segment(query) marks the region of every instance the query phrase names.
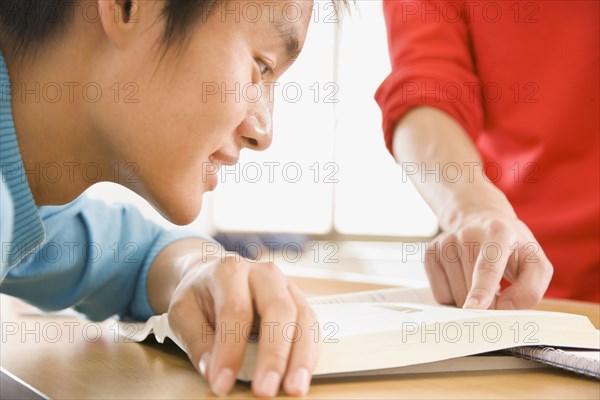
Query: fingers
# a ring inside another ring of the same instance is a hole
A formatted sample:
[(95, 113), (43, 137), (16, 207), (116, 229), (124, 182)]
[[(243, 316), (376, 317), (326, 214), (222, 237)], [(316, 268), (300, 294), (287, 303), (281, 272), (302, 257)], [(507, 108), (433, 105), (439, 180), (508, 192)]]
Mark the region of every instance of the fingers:
[(484, 309), (488, 309), (494, 300), (498, 286), (501, 280), (509, 258), (511, 253), (508, 245), (502, 246), (496, 243), (495, 252), (497, 253), (491, 256), (485, 251), (490, 248), (485, 246), (480, 249), (475, 266), (473, 271), (471, 287), (463, 308)]
[(248, 269), (244, 264), (236, 263), (233, 259), (220, 264), (215, 270), (215, 282), (212, 286), (216, 319), (216, 329), (213, 347), (209, 356), (207, 378), (211, 386), (212, 391), (219, 396), (223, 396), (229, 393), (235, 383), (237, 375), (243, 361), (247, 342), (244, 332), (249, 332), (252, 325), (253, 317), (252, 301), (248, 284)]
[(435, 239), (427, 248), (425, 259), (425, 267), (436, 301), (442, 304), (454, 304), (461, 307), (464, 303), (470, 288), (471, 277), (475, 262), (474, 258), (465, 246), (463, 242), (459, 241), (454, 234), (442, 234)]
[(441, 304), (454, 304), (454, 298), (446, 271), (441, 262), (440, 242), (441, 244), (447, 236), (447, 234), (442, 234), (428, 244), (425, 255), (425, 270), (436, 301)]
[(171, 302), (168, 313), (169, 324), (178, 341), (186, 352), (191, 362), (206, 380), (207, 361), (209, 353), (209, 349), (212, 347), (214, 338), (213, 334), (214, 330), (207, 320), (204, 314), (197, 303), (193, 292), (190, 291), (185, 293), (175, 301)]
[(255, 372), (252, 386), (256, 396), (271, 397), (276, 395), (283, 381), (286, 392), (291, 395), (303, 395), (307, 393), (319, 353), (319, 342), (314, 330), (318, 328), (316, 316), (298, 289), (288, 281), (274, 265), (269, 263), (252, 264), (232, 258), (207, 269), (203, 268), (201, 274), (188, 274), (172, 297), (168, 315), (170, 324), (178, 342), (186, 351), (193, 364), (207, 380), (215, 394), (223, 396), (231, 391), (245, 356), (247, 341), (254, 327), (255, 312), (260, 318), (260, 330)]
[(274, 397), (278, 392), (286, 369), (297, 327), (297, 307), (287, 288), (287, 281), (274, 264), (266, 263), (252, 268), (249, 281), (257, 311), (260, 316), (261, 335), (259, 339), (255, 373), (252, 383), (252, 388), (255, 394), (260, 397)]
[(498, 298), (497, 309), (515, 309), (532, 308), (538, 304), (542, 299), (544, 294), (550, 283), (553, 273), (553, 267), (537, 243), (529, 243), (519, 248), (520, 254), (519, 258), (518, 273), (515, 280), (512, 285), (502, 292)]
[[(521, 221), (513, 220), (492, 219), (487, 221), (465, 226), (454, 232), (443, 233), (428, 245), (425, 255), (425, 268), (436, 300), (443, 304), (454, 304), (468, 308), (482, 309), (493, 308), (505, 309), (534, 307), (541, 299), (551, 280), (553, 268), (530, 231)], [(498, 295), (498, 287), (504, 276), (514, 285)]]
[(318, 339), (315, 335), (315, 329), (319, 330), (317, 317), (312, 309), (300, 291), (293, 283), (289, 283), (288, 289), (297, 307), (297, 321), (299, 329), (298, 340), (293, 342), (291, 354), (288, 364), (286, 377), (283, 386), (286, 393), (293, 396), (303, 396), (307, 394), (310, 384), (310, 379), (318, 361), (320, 348)]
[(442, 252), (441, 262), (444, 268), (456, 306), (460, 307), (464, 304), (468, 291), (468, 283), (472, 268), (464, 264), (469, 260), (465, 258), (462, 250), (463, 246), (456, 241), (453, 235), (444, 242), (444, 249)]

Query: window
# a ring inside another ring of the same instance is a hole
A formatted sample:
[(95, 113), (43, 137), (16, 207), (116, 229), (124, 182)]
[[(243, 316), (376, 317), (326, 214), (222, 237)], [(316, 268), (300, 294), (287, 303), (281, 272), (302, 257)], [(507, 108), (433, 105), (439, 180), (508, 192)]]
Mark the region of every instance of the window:
[[(223, 171), (220, 184), (214, 196), (214, 225), (218, 230), (277, 231), (326, 233), (334, 229), (341, 234), (400, 236), (432, 236), (437, 230), (436, 218), (410, 183), (402, 175), (400, 169), (384, 146), (380, 110), (373, 97), (378, 86), (390, 72), (386, 34), (381, 1), (362, 1), (358, 3), (360, 10), (345, 18), (341, 26), (327, 21), (324, 2), (318, 3), (302, 55), (283, 78), (279, 87), (288, 88), (288, 92), (277, 91), (274, 118), (274, 140), (272, 148), (263, 153), (245, 154), (237, 168), (238, 176), (233, 175), (234, 171)], [(269, 171), (264, 167), (268, 162), (280, 164), (280, 172), (273, 173), (273, 183), (266, 179)], [(256, 180), (258, 166), (262, 166), (262, 180)], [(298, 101), (292, 92), (292, 87), (297, 87)], [(295, 182), (297, 171), (301, 172), (301, 178)]]

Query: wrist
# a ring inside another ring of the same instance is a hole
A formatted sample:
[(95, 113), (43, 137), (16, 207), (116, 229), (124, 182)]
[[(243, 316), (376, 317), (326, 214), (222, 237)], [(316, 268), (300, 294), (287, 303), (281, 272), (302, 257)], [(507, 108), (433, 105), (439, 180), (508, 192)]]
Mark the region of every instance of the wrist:
[[(184, 278), (199, 265), (204, 264), (219, 257), (215, 256), (206, 256), (205, 253), (207, 241), (196, 238), (188, 238), (179, 240), (168, 245), (157, 256), (149, 270), (147, 282), (148, 293), (148, 297), (151, 307), (158, 313), (163, 313), (167, 311), (173, 294)], [(214, 245), (211, 241), (210, 246)]]
[(490, 184), (488, 185), (492, 187), (482, 188), (477, 188), (473, 187), (467, 192), (457, 194), (438, 215), (440, 227), (443, 231), (453, 231), (467, 224), (471, 221), (480, 219), (487, 216), (514, 219), (518, 218), (512, 206), (506, 197), (504, 193), (494, 186)]

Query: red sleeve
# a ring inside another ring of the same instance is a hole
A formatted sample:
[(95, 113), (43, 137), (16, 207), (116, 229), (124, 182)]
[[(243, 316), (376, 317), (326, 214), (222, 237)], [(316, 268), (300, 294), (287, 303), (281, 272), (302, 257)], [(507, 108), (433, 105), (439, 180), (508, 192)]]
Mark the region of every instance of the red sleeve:
[(468, 10), (464, 8), (462, 2), (452, 2), (455, 11), (446, 7), (442, 13), (439, 7), (445, 3), (438, 1), (384, 0), (384, 12), (388, 34), (388, 40), (392, 71), (378, 89), (375, 98), (382, 110), (384, 134), (387, 148), (392, 152), (393, 133), (396, 123), (411, 109), (418, 106), (431, 106), (442, 110), (459, 122), (474, 140), (483, 126), (483, 115), (481, 101), (481, 90), (472, 57), (468, 21)]

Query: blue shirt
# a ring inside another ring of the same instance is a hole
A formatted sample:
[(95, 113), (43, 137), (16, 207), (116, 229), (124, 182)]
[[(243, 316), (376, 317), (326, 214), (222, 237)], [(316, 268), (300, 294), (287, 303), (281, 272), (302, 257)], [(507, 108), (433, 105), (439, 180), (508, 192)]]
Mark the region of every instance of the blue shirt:
[(125, 317), (144, 320), (155, 314), (148, 301), (146, 283), (148, 271), (157, 254), (167, 245), (182, 238), (203, 236), (182, 230), (168, 231), (150, 222), (133, 206), (110, 206), (99, 200), (90, 199), (84, 194), (68, 205), (36, 207), (27, 179), (19, 148), (12, 115), (8, 70), (4, 59), (0, 53), (0, 165), (1, 169), (0, 194), (0, 291), (20, 298), (44, 310), (56, 310), (72, 307), (93, 320), (102, 320), (115, 314)]

